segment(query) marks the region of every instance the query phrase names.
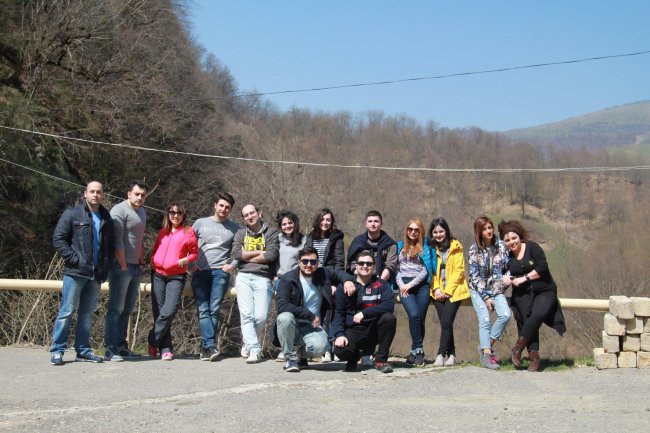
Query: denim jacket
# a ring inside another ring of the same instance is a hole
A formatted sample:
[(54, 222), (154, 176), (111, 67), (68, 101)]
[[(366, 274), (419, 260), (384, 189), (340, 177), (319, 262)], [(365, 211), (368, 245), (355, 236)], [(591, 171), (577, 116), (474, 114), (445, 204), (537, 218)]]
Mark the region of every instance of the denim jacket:
[(495, 245), (495, 250), (491, 271), (489, 271), (489, 257), (488, 250), (483, 248), (479, 248), (476, 243), (472, 244), (468, 253), (468, 258), (470, 281), (470, 289), (475, 290), (479, 295), (484, 300), (491, 296), (503, 293), (507, 287), (500, 285), (488, 285), (488, 280), (493, 281), (501, 281), (502, 277), (508, 269), (509, 265), (509, 253), (504, 242), (499, 239)]

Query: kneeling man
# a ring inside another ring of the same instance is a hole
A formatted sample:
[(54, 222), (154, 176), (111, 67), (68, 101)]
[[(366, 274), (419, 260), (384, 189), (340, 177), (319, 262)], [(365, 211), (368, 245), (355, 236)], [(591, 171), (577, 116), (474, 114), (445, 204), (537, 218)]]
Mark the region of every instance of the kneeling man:
[[(325, 351), (328, 337), (321, 325), (327, 315), (333, 312), (334, 299), (332, 287), (345, 282), (344, 291), (354, 291), (355, 287), (351, 276), (345, 272), (319, 267), (317, 250), (312, 247), (305, 247), (299, 253), (299, 267), (285, 274), (280, 278), (276, 296), (276, 304), (278, 315), (276, 321), (276, 344), (281, 345), (286, 360), (285, 371), (290, 372), (300, 372), (300, 366), (307, 367), (306, 359), (310, 357), (321, 357)], [(297, 352), (296, 347), (301, 349), (300, 360)]]
[(336, 295), (336, 309), (333, 324), (335, 354), (341, 359), (347, 361), (345, 371), (355, 371), (363, 349), (373, 351), (378, 346), (374, 358), (374, 366), (383, 373), (389, 373), (393, 371), (392, 367), (388, 362), (389, 350), (396, 332), (396, 319), (393, 313), (394, 309), (394, 302), (393, 293), (388, 283), (376, 276), (374, 271), (375, 261), (373, 253), (367, 249), (357, 255), (355, 263), (356, 271), (355, 291), (351, 293), (338, 289)]

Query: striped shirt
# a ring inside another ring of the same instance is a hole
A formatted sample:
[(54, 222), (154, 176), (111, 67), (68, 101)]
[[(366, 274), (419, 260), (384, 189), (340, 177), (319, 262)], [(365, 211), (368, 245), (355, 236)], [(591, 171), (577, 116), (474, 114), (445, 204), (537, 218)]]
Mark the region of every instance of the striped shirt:
[(329, 243), (329, 238), (325, 238), (321, 239), (313, 239), (313, 246), (316, 250), (318, 254), (319, 264), (319, 266), (323, 266), (324, 261), (325, 259), (324, 255), (327, 247)]

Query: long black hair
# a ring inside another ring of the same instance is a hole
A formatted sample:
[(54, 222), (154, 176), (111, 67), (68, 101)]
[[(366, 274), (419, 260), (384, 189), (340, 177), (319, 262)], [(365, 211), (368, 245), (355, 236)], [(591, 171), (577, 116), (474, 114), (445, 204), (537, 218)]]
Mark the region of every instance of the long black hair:
[[(449, 226), (447, 222), (444, 218), (439, 217), (434, 219), (433, 219), (429, 227), (428, 233), (429, 239), (429, 245), (432, 247), (436, 247), (442, 251), (449, 249), (451, 241), (455, 239), (452, 234), (450, 230)], [(446, 236), (443, 242), (439, 243), (434, 240), (432, 234), (433, 229), (438, 226), (442, 227), (445, 230)]]

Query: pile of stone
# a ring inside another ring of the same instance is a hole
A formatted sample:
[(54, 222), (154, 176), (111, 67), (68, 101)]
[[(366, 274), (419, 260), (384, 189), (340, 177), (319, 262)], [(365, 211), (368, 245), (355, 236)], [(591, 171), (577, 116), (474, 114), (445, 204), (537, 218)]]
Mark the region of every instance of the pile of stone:
[(610, 296), (609, 301), (609, 312), (604, 315), (604, 329), (602, 333), (603, 348), (594, 348), (594, 359), (597, 369), (622, 368), (650, 368), (650, 298), (642, 297)]

